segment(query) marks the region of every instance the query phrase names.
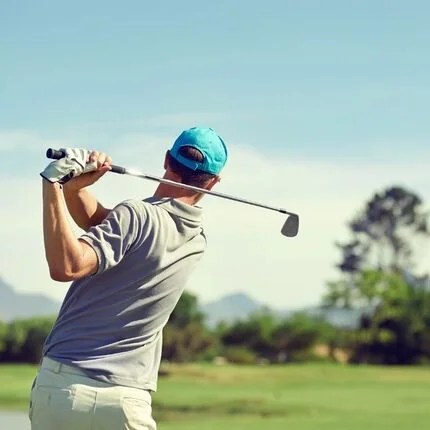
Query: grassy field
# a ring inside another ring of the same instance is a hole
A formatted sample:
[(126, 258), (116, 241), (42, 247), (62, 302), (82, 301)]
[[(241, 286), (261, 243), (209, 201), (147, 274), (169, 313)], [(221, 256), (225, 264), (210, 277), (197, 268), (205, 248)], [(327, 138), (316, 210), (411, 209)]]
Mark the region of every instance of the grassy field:
[[(173, 430), (245, 429), (250, 430), (264, 429), (325, 430), (396, 430), (405, 429), (422, 430), (430, 428), (430, 368), (402, 368), (352, 367), (324, 364), (301, 365), (258, 367), (250, 367), (200, 365), (172, 366), (168, 368), (168, 376), (161, 378), (158, 392), (154, 397), (154, 415), (158, 421), (160, 429)], [(37, 368), (30, 366), (0, 366), (0, 406), (4, 409), (25, 409), (27, 405), (28, 391)]]

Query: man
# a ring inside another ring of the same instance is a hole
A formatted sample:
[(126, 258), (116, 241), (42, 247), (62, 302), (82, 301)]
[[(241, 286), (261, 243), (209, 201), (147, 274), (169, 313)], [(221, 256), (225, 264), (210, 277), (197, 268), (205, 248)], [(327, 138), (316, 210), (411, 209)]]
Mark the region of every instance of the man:
[[(104, 154), (80, 149), (66, 149), (67, 157), (50, 163), (43, 173), (43, 223), (45, 251), (51, 277), (58, 281), (73, 281), (64, 300), (56, 322), (45, 343), (41, 365), (32, 389), (29, 415), (33, 430), (127, 429), (132, 430), (155, 429), (151, 406), (151, 392), (156, 391), (162, 344), (162, 330), (182, 293), (188, 277), (205, 250), (206, 241), (202, 226), (202, 209), (196, 205), (204, 194), (160, 183), (153, 196), (144, 200), (126, 200), (111, 210), (104, 207), (85, 189), (109, 171), (112, 160)], [(219, 174), (227, 161), (227, 149), (222, 139), (211, 128), (190, 128), (178, 137), (164, 160), (165, 178), (210, 190), (219, 180)], [(68, 223), (66, 206), (74, 221), (87, 232), (77, 239)]]

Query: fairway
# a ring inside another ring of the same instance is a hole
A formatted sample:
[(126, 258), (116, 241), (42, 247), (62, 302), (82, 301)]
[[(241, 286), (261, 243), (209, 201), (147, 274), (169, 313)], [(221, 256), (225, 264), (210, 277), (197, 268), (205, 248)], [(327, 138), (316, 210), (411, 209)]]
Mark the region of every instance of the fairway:
[[(154, 414), (161, 429), (245, 429), (249, 430), (256, 429), (333, 430), (427, 429), (430, 421), (430, 372), (428, 368), (406, 368), (356, 367), (322, 364), (256, 367), (252, 366), (230, 366), (194, 365), (173, 365), (166, 368), (168, 375), (160, 379), (159, 390), (154, 396)], [(26, 409), (28, 391), (37, 368), (30, 366), (1, 366), (0, 371), (0, 404), (3, 409)]]

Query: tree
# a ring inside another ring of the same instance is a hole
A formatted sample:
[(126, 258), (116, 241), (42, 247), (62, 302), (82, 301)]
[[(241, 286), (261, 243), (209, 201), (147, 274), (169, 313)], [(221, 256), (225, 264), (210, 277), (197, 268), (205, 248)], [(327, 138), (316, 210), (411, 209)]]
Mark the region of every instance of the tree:
[(348, 242), (337, 246), (342, 250), (343, 258), (338, 266), (344, 276), (339, 280), (328, 283), (328, 291), (323, 300), (323, 304), (328, 307), (342, 307), (359, 309), (362, 314), (359, 328), (352, 338), (353, 361), (389, 364), (410, 364), (430, 360), (430, 293), (428, 279), (426, 275), (420, 277), (413, 273), (415, 258), (413, 246), (418, 238), (429, 239), (428, 215), (423, 209), (421, 200), (416, 194), (401, 187), (391, 187), (380, 193), (376, 193), (349, 224), (353, 238)]
[(210, 335), (201, 325), (195, 322), (192, 322), (181, 328), (168, 323), (163, 332), (163, 359), (175, 362), (187, 362), (210, 358), (216, 356), (217, 341), (215, 337)]
[(309, 358), (309, 351), (323, 335), (323, 331), (328, 330), (326, 323), (310, 316), (305, 313), (297, 313), (285, 319), (276, 327), (273, 333), (273, 344), (277, 354), (278, 361), (296, 361)]
[(398, 272), (409, 271), (413, 265), (413, 249), (412, 244), (416, 237), (429, 237), (428, 214), (423, 210), (421, 198), (413, 192), (398, 186), (393, 186), (379, 193), (375, 193), (365, 206), (349, 223), (349, 227), (353, 236), (349, 242), (336, 245), (342, 250), (342, 259), (338, 266), (343, 273), (355, 273), (364, 268), (373, 268), (384, 271), (393, 271)]
[(216, 337), (209, 333), (204, 324), (204, 314), (199, 310), (197, 297), (190, 293), (184, 292), (171, 315), (170, 318), (163, 331), (163, 359), (176, 362), (187, 362), (202, 359), (216, 355), (217, 341)]
[(35, 318), (32, 322), (28, 328), (25, 340), (22, 346), (21, 353), (23, 361), (31, 363), (39, 363), (42, 357), (42, 354), (44, 343), (52, 328), (54, 323), (54, 318)]
[(0, 321), (0, 361), (1, 359), (1, 358), (5, 352), (7, 346), (6, 343), (7, 336), (8, 330), (8, 326), (6, 322)]
[(202, 325), (204, 321), (204, 314), (199, 310), (198, 305), (198, 301), (196, 296), (190, 293), (185, 291), (182, 295), (177, 304), (169, 319), (169, 323), (179, 328), (183, 328), (191, 323), (196, 323)]
[(393, 186), (379, 193), (375, 193), (360, 212), (348, 223), (352, 236), (351, 240), (342, 244), (337, 242), (337, 246), (342, 252), (342, 260), (337, 266), (345, 276), (339, 280), (328, 283), (328, 292), (323, 299), (323, 305), (328, 306), (339, 306), (348, 308), (373, 306), (375, 301), (369, 286), (381, 284), (372, 280), (376, 272), (391, 273), (398, 273), (405, 277), (414, 278), (419, 284), (420, 278), (412, 274), (414, 263), (413, 243), (419, 238), (429, 239), (430, 234), (428, 224), (428, 214), (423, 210), (421, 199), (414, 193), (398, 186)]
[(273, 359), (275, 352), (272, 341), (272, 336), (277, 324), (277, 320), (273, 314), (267, 311), (261, 311), (251, 315), (245, 320), (238, 320), (234, 322), (228, 327), (224, 327), (221, 336), (221, 341), (224, 346), (228, 348), (246, 348), (254, 352), (259, 358)]
[(3, 351), (1, 355), (1, 360), (8, 362), (18, 362), (37, 363), (40, 361), (43, 347), (45, 340), (49, 333), (55, 321), (55, 317), (42, 317), (38, 318), (22, 319), (15, 320), (8, 324), (6, 333), (3, 339)]
[(374, 297), (378, 303), (373, 313), (362, 316), (360, 326), (356, 338), (352, 361), (382, 364), (416, 364), (422, 362), (430, 362), (430, 290), (424, 285), (409, 286), (404, 278), (397, 274), (389, 274), (376, 272), (370, 277), (368, 273), (366, 283), (370, 297)]
[(383, 301), (387, 295), (390, 289), (395, 288), (399, 282), (404, 283), (403, 278), (397, 274), (383, 272), (375, 270), (363, 270), (355, 275), (353, 284), (347, 280), (342, 279), (338, 281), (328, 283), (328, 292), (323, 299), (323, 304), (328, 307), (332, 306), (336, 307), (347, 308), (365, 309), (369, 311), (373, 309)]
[(252, 362), (252, 355), (244, 353), (248, 351), (257, 358), (264, 359), (274, 362), (296, 361), (308, 358), (310, 350), (323, 335), (327, 333), (327, 324), (319, 319), (310, 316), (304, 313), (297, 313), (280, 320), (267, 310), (253, 314), (245, 320), (239, 320), (231, 324), (228, 328), (224, 327), (221, 334), (221, 341), (227, 353), (232, 353), (236, 356), (243, 356), (243, 362)]

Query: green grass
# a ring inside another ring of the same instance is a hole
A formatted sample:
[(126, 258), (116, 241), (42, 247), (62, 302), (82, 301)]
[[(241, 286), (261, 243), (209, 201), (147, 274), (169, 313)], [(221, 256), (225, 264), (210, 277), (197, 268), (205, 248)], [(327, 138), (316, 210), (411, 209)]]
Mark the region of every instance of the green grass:
[[(158, 392), (154, 396), (154, 415), (158, 422), (160, 430), (252, 429), (335, 430), (373, 430), (428, 429), (430, 424), (430, 368), (417, 368), (348, 367), (339, 365), (321, 364), (258, 367), (252, 366), (229, 366), (195, 365), (173, 366), (167, 368), (169, 375), (160, 379)], [(28, 391), (36, 370), (33, 366), (0, 366), (0, 407), (11, 409), (25, 409), (27, 405)]]
[(28, 404), (29, 394), (32, 383), (36, 373), (36, 366), (24, 365), (0, 365), (0, 408), (13, 410), (26, 409)]

